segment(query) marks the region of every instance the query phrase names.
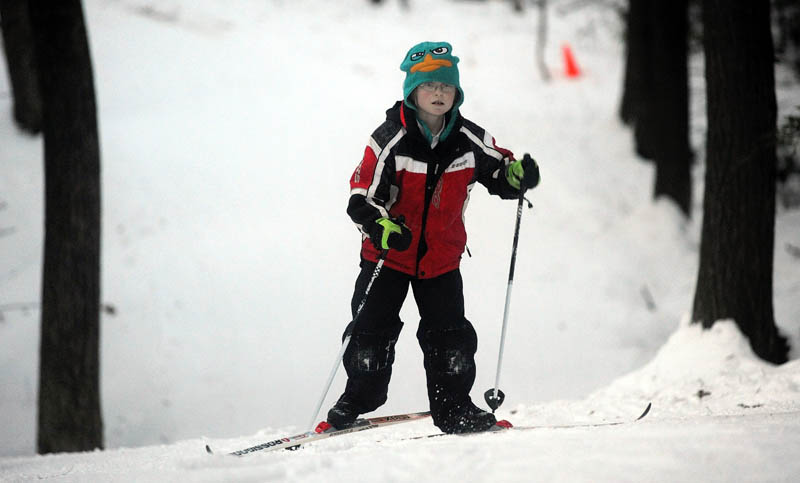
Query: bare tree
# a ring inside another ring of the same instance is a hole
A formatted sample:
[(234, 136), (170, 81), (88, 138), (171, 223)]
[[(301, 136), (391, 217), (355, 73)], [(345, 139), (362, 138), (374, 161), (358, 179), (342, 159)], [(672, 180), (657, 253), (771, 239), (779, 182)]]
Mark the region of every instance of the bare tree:
[(548, 82), (550, 79), (550, 74), (544, 59), (547, 41), (548, 21), (547, 23), (548, 17), (547, 0), (537, 0), (538, 12), (537, 38), (536, 57), (536, 62), (543, 80)]
[(693, 156), (689, 144), (689, 96), (687, 55), (688, 45), (688, 0), (657, 1), (643, 0), (630, 0), (627, 16), (625, 81), (620, 114), (623, 122), (633, 126), (636, 150), (639, 156), (655, 161), (656, 171), (654, 191), (654, 197), (666, 196), (675, 202), (688, 217), (691, 212), (691, 164)]
[(658, 134), (652, 136), (656, 171), (653, 197), (665, 196), (673, 201), (687, 217), (691, 215), (692, 192), (691, 187), (691, 166), (693, 157), (689, 139), (689, 107), (688, 50), (688, 0), (683, 0), (655, 1), (651, 10), (653, 30), (653, 73), (650, 105), (656, 116), (645, 123)]
[(625, 65), (623, 95), (619, 114), (621, 119), (625, 124), (633, 126), (638, 107), (645, 94), (645, 76), (648, 67), (646, 61), (648, 37), (647, 31), (649, 0), (629, 0), (628, 9), (625, 15), (626, 24), (625, 39), (625, 52), (626, 58)]
[(706, 156), (706, 173), (700, 263), (692, 319), (707, 328), (722, 319), (733, 319), (749, 341), (756, 354), (768, 361), (780, 363), (787, 361), (788, 343), (775, 326), (773, 304), (773, 268), (776, 168), (776, 101), (769, 2), (731, 2), (724, 0), (705, 0), (703, 10), (708, 126)]
[(776, 53), (788, 64), (794, 69), (796, 75), (800, 76), (800, 4), (795, 0), (772, 0), (776, 15)]
[(12, 93), (14, 118), (18, 126), (23, 130), (32, 134), (41, 133), (42, 115), (42, 105), (36, 69), (33, 38), (29, 17), (27, 0), (0, 0), (0, 30), (2, 30), (3, 41)]
[(30, 17), (34, 35), (37, 64), (42, 95), (45, 169), (45, 232), (42, 295), (38, 432), (38, 453), (90, 450), (103, 447), (103, 429), (100, 404), (99, 375), (100, 211), (100, 160), (93, 75), (84, 19), (80, 0), (30, 0)]

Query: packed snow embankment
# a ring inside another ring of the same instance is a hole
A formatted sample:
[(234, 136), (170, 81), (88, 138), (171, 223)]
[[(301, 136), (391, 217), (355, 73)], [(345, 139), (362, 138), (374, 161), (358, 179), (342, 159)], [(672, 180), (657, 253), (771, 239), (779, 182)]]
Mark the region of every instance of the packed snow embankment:
[(640, 369), (619, 378), (607, 387), (592, 394), (585, 400), (571, 404), (570, 414), (558, 414), (564, 410), (551, 403), (533, 406), (522, 406), (515, 411), (518, 419), (536, 419), (524, 423), (551, 423), (560, 416), (598, 420), (613, 420), (629, 416), (650, 401), (654, 404), (651, 418), (678, 418), (694, 416), (722, 416), (768, 414), (800, 411), (800, 359), (778, 366), (765, 362), (756, 356), (733, 321), (718, 321), (710, 330), (703, 330), (699, 324), (691, 324), (686, 318), (652, 360)]

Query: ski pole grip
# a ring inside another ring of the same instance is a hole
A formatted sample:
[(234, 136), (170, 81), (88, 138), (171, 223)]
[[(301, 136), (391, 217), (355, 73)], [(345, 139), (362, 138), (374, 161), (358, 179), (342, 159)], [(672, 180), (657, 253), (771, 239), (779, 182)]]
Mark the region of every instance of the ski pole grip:
[[(381, 250), (379, 256), (379, 260), (385, 260), (388, 254), (390, 249), (384, 249), (386, 250)], [(404, 225), (405, 221), (405, 219), (404, 215), (400, 215), (395, 219), (393, 221), (400, 225)]]
[[(524, 198), (524, 194), (527, 190), (527, 187), (522, 183), (520, 183), (520, 199)], [(535, 162), (532, 157), (529, 153), (525, 153), (523, 156), (523, 163), (529, 160), (535, 163)]]

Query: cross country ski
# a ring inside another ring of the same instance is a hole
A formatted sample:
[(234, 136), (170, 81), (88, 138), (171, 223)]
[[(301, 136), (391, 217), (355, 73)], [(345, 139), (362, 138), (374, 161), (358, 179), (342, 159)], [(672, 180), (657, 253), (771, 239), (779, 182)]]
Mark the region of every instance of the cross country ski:
[[(352, 433), (375, 429), (382, 427), (424, 419), (430, 416), (430, 412), (419, 412), (363, 419), (356, 422), (353, 426), (339, 430), (325, 432), (322, 422), (316, 430), (285, 437), (279, 438), (250, 447), (228, 453), (234, 456), (241, 456), (260, 451), (271, 451), (281, 449), (295, 450), (301, 445), (320, 440)], [(206, 444), (206, 450), (210, 455), (214, 453), (210, 446)]]
[[(316, 441), (397, 424), (421, 420), (430, 416), (430, 412), (418, 412), (358, 420), (353, 426), (339, 430), (334, 430), (331, 426), (324, 422), (317, 426), (316, 430), (275, 439), (250, 447), (228, 453), (228, 455), (243, 456), (256, 452), (267, 451), (272, 451), (280, 449), (295, 450), (302, 445)], [(495, 432), (507, 429), (518, 430), (575, 428), (609, 426), (626, 424), (639, 421), (649, 414), (652, 406), (649, 402), (643, 412), (636, 419), (609, 422), (583, 423), (560, 425), (547, 425), (513, 426), (504, 420), (497, 423), (497, 429), (491, 429), (486, 432)], [(416, 440), (449, 435), (446, 432), (401, 439), (401, 441)], [(210, 446), (206, 444), (206, 451), (210, 454), (215, 454)]]
[(636, 419), (630, 420), (624, 420), (607, 422), (585, 423), (579, 423), (559, 425), (540, 425), (520, 426), (516, 426), (512, 429), (521, 430), (544, 429), (560, 429), (573, 428), (590, 427), (613, 426), (633, 423), (641, 420), (647, 416), (651, 409), (652, 403), (648, 403), (644, 410)]
[[(614, 421), (578, 423), (558, 425), (551, 425), (543, 424), (539, 425), (517, 426), (510, 426), (506, 429), (517, 430), (554, 429), (586, 428), (591, 427), (614, 426), (628, 424), (640, 421), (648, 415), (652, 407), (652, 403), (648, 403), (646, 407), (640, 415), (634, 419)], [(405, 441), (432, 438), (436, 437), (447, 436), (447, 433), (436, 433), (408, 438), (404, 438)], [(468, 434), (458, 436), (470, 436)]]

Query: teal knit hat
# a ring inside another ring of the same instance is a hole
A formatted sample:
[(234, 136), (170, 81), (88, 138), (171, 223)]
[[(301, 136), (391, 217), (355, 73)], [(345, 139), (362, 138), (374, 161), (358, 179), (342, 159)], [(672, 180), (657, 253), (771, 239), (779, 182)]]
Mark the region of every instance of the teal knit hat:
[[(460, 86), (458, 66), (459, 58), (452, 55), (452, 45), (446, 42), (422, 42), (411, 48), (406, 55), (400, 67), (402, 71), (406, 72), (406, 77), (403, 86), (403, 92), (405, 104), (416, 111), (417, 108), (410, 97), (416, 87), (425, 82), (440, 82), (456, 86), (458, 94), (451, 110), (448, 114), (449, 122), (440, 136), (440, 140), (444, 140), (450, 132), (458, 116), (458, 110), (464, 99), (464, 94)], [(427, 126), (423, 123), (426, 137), (431, 138), (431, 134)]]

